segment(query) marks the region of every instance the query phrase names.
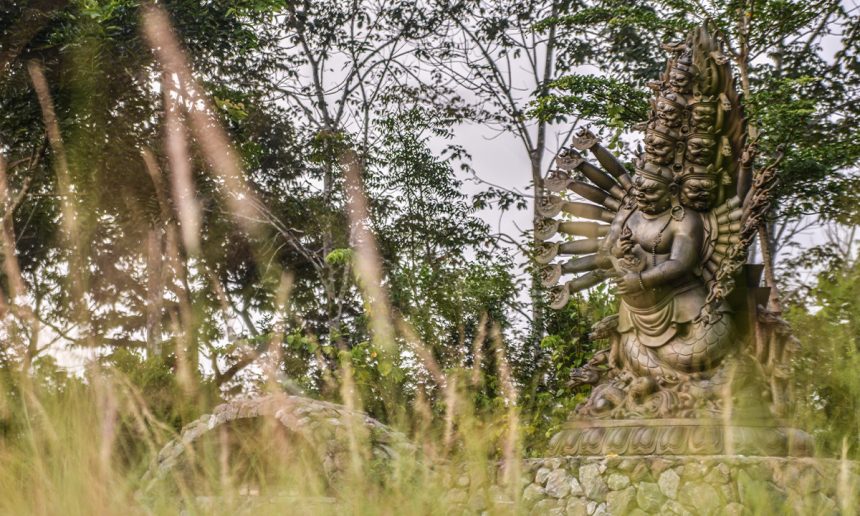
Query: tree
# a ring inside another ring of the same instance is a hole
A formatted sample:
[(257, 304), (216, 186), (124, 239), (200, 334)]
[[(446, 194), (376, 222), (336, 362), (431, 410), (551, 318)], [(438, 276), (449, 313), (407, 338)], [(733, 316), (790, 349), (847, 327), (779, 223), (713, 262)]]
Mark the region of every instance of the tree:
[[(171, 368), (185, 393), (248, 388), (261, 357), (276, 361), (275, 368), (291, 386), (326, 396), (339, 395), (329, 382), (344, 351), (355, 359), (369, 354), (372, 330), (351, 259), (347, 199), (340, 159), (344, 148), (360, 154), (384, 260), (384, 282), (395, 291), (395, 307), (428, 343), (444, 367), (455, 367), (470, 359), (459, 354), (477, 331), (483, 311), (504, 327), (514, 291), (506, 254), (491, 247), (487, 227), (477, 220), (450, 167), (466, 154), (453, 145), (445, 158), (429, 152), (423, 130), (445, 133), (450, 113), (425, 118), (416, 114), (434, 92), (406, 64), (415, 51), (414, 40), (433, 27), (428, 13), (407, 2), (394, 9), (368, 3), (213, 2), (203, 7), (175, 1), (141, 10), (136, 1), (117, 0), (103, 3), (77, 2), (46, 7), (35, 13), (22, 3), (4, 7), (3, 30), (35, 16), (42, 24), (10, 56), (0, 107), (17, 115), (0, 121), (2, 148), (9, 161), (5, 208), (15, 216), (2, 235), (15, 243), (27, 295), (15, 296), (15, 275), (4, 274), (2, 306), (33, 305), (33, 324), (18, 313), (6, 329), (21, 338), (29, 361), (54, 345), (84, 346), (101, 351), (105, 363), (128, 369)], [(415, 379), (399, 377), (405, 390)], [(367, 359), (365, 372), (379, 365)], [(342, 76), (332, 69), (346, 63)], [(6, 355), (10, 365), (22, 357)]]
[[(10, 161), (9, 176), (10, 193), (21, 197), (13, 212), (19, 260), (38, 327), (31, 327), (32, 342), (45, 333), (49, 341), (30, 346), (33, 352), (42, 352), (58, 342), (95, 347), (147, 348), (155, 354), (163, 343), (170, 354), (178, 334), (191, 336), (186, 356), (196, 363), (198, 332), (208, 332), (206, 323), (189, 325), (192, 303), (211, 319), (220, 315), (220, 303), (211, 278), (240, 277), (247, 260), (219, 261), (221, 268), (212, 274), (203, 261), (188, 260), (192, 252), (179, 242), (169, 177), (162, 175), (169, 162), (162, 149), (164, 105), (158, 87), (165, 87), (150, 49), (139, 33), (139, 2), (117, 1), (96, 4), (87, 2), (4, 5), (3, 28), (20, 35), (4, 69), (2, 109), (6, 113), (0, 131), (4, 152)], [(202, 83), (210, 85), (219, 113), (241, 141), (240, 145), (249, 163), (271, 166), (272, 162), (290, 163), (289, 124), (265, 103), (272, 53), (265, 50), (275, 43), (265, 32), (250, 29), (268, 18), (268, 12), (252, 3), (218, 2), (205, 6), (168, 4), (194, 59), (196, 73)], [(204, 246), (225, 250), (229, 242), (220, 237), (229, 233), (234, 241), (248, 239), (228, 229), (216, 181), (203, 173), (196, 173), (197, 196), (204, 206)], [(65, 173), (75, 196), (65, 195), (54, 170)], [(189, 155), (199, 172), (204, 169), (202, 155)], [(14, 32), (37, 18), (36, 30)], [(58, 138), (49, 139), (44, 135), (55, 127)], [(74, 235), (62, 228), (73, 219)], [(56, 124), (48, 115), (48, 107), (55, 114)]]
[[(432, 38), (427, 39), (422, 56), (432, 64), (433, 72), (455, 87), (456, 94), (472, 105), (474, 111), (467, 113), (465, 119), (514, 135), (521, 143), (530, 163), (530, 178), (534, 194), (533, 215), (535, 222), (540, 218), (535, 208), (542, 193), (542, 179), (545, 172), (546, 154), (552, 150), (556, 140), (565, 140), (564, 131), (556, 133), (551, 122), (559, 122), (561, 117), (550, 120), (529, 118), (528, 113), (531, 102), (548, 94), (553, 80), (560, 74), (568, 73), (584, 60), (592, 48), (588, 42), (574, 34), (562, 35), (553, 24), (536, 30), (532, 21), (543, 18), (553, 18), (578, 7), (577, 2), (533, 0), (522, 2), (483, 2), (466, 0), (453, 2), (443, 1), (433, 5), (447, 16)], [(529, 347), (527, 353), (534, 358), (529, 361), (534, 365), (541, 354), (539, 343), (544, 332), (545, 304), (537, 272), (531, 271), (531, 306)], [(509, 196), (501, 198), (509, 205)]]
[(857, 457), (857, 430), (860, 424), (857, 400), (859, 389), (856, 372), (860, 362), (860, 328), (857, 324), (858, 302), (860, 298), (860, 270), (855, 249), (839, 261), (831, 261), (831, 265), (817, 275), (814, 281), (810, 282), (810, 291), (804, 302), (791, 305), (785, 314), (800, 341), (811, 345), (802, 346), (793, 371), (794, 391), (798, 401), (794, 417), (808, 428), (815, 428), (817, 449), (824, 453), (839, 455), (846, 452), (852, 456)]
[(382, 121), (382, 153), (370, 169), (376, 171), (370, 178), (369, 189), (375, 202), (376, 227), (390, 279), (390, 290), (393, 305), (413, 328), (444, 369), (460, 367), (471, 361), (471, 346), (483, 314), (503, 328), (508, 326), (508, 315), (515, 296), (515, 282), (511, 273), (512, 263), (506, 250), (497, 246), (486, 223), (475, 216), (475, 208), (461, 191), (461, 182), (456, 179), (449, 163), (434, 155), (427, 146), (432, 130), (438, 137), (451, 138), (452, 134), (441, 123), (440, 117), (415, 110), (398, 117), (390, 117)]
[[(353, 148), (366, 160), (373, 161), (379, 152), (380, 131), (375, 118), (413, 109), (435, 93), (424, 78), (414, 73), (416, 42), (435, 25), (434, 14), (415, 2), (400, 2), (395, 7), (384, 3), (323, 1), (291, 3), (275, 2), (271, 5), (272, 18), (265, 26), (273, 32), (280, 45), (269, 55), (278, 65), (269, 78), (268, 100), (282, 107), (296, 129), (293, 136), (301, 157), (288, 181), (281, 180), (281, 174), (260, 174), (255, 176), (254, 183), (263, 200), (259, 208), (261, 218), (274, 229), (291, 258), (285, 262), (296, 272), (293, 299), (296, 309), (303, 314), (303, 325), (326, 345), (349, 345), (348, 335), (362, 331), (353, 324), (360, 318), (361, 307), (355, 287), (342, 260), (338, 259), (349, 247), (345, 209), (344, 184), (339, 162), (339, 152), (345, 146)], [(281, 199), (296, 199), (285, 204)]]

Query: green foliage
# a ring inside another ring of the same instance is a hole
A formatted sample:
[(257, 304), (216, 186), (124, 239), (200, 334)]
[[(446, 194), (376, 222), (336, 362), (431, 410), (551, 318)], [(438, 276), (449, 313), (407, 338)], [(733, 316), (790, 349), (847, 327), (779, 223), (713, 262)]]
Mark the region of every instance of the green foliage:
[(514, 289), (507, 252), (496, 244), (486, 223), (475, 215), (476, 209), (461, 191), (462, 184), (455, 177), (450, 164), (434, 156), (428, 147), (429, 136), (420, 134), (423, 128), (437, 126), (438, 122), (415, 111), (398, 118), (383, 121), (383, 151), (378, 165), (381, 173), (369, 182), (370, 192), (380, 192), (374, 196), (377, 229), (392, 281), (390, 290), (392, 301), (418, 333), (422, 340), (440, 353), (460, 353), (452, 343), (458, 341), (471, 342), (474, 328), (482, 312), (488, 313), (493, 320), (503, 324), (506, 319), (506, 306), (513, 301)]
[(344, 266), (349, 265), (353, 258), (353, 253), (351, 249), (335, 249), (328, 254), (325, 258), (326, 262), (332, 265), (339, 265)]
[(647, 120), (649, 107), (650, 92), (612, 78), (587, 75), (573, 75), (564, 77), (552, 83), (550, 87), (553, 93), (539, 98), (534, 102), (531, 114), (540, 119), (562, 122), (572, 118), (576, 120), (599, 120), (602, 125), (615, 131), (615, 136), (610, 143), (611, 148), (618, 148), (618, 137), (632, 125)]
[[(772, 149), (779, 145), (785, 145), (787, 155), (780, 171), (780, 185), (777, 193), (780, 204), (779, 215), (784, 220), (791, 220), (802, 216), (815, 214), (825, 220), (854, 223), (858, 220), (857, 205), (858, 179), (856, 175), (856, 165), (860, 157), (859, 133), (855, 122), (860, 113), (850, 109), (841, 111), (837, 106), (845, 102), (851, 102), (854, 94), (845, 90), (840, 81), (848, 78), (825, 70), (823, 63), (818, 66), (791, 66), (778, 75), (772, 69), (764, 72), (761, 85), (748, 100), (749, 114), (763, 130), (762, 145), (765, 149)], [(805, 71), (823, 73), (817, 76), (801, 74)]]
[[(516, 305), (516, 282), (511, 273), (512, 265), (507, 251), (497, 245), (487, 224), (475, 215), (476, 208), (463, 193), (449, 162), (435, 156), (430, 150), (428, 128), (442, 136), (450, 135), (438, 117), (417, 111), (382, 120), (381, 152), (377, 162), (371, 164), (367, 185), (374, 201), (374, 225), (388, 277), (388, 290), (393, 307), (429, 351), (440, 368), (447, 370), (475, 363), (473, 343), (477, 337), (482, 318), (486, 317), (503, 329), (507, 327), (510, 307)], [(423, 380), (423, 367), (411, 372), (405, 388), (409, 393), (420, 387), (433, 393), (434, 387)], [(490, 360), (484, 366), (485, 375), (496, 376)], [(487, 340), (482, 351), (485, 356), (494, 355)], [(490, 391), (487, 396), (499, 395)]]
[(793, 306), (786, 316), (800, 342), (800, 353), (795, 362), (794, 385), (797, 401), (795, 418), (805, 427), (812, 429), (820, 454), (840, 456), (845, 445), (851, 456), (857, 457), (860, 449), (860, 384), (857, 373), (860, 368), (860, 327), (857, 316), (860, 311), (860, 268), (857, 261), (819, 276), (817, 284), (803, 306)]
[(642, 87), (663, 72), (665, 59), (659, 44), (664, 41), (677, 39), (698, 23), (688, 15), (696, 11), (696, 7), (683, 1), (657, 2), (646, 0), (601, 0), (582, 4), (562, 14), (539, 20), (535, 27), (545, 32), (555, 26), (561, 35), (561, 44), (567, 48), (569, 53), (578, 57), (578, 64), (596, 66), (610, 78), (622, 83)]
[(600, 286), (584, 295), (573, 296), (565, 308), (551, 313), (547, 321), (547, 333), (541, 343), (546, 359), (538, 370), (541, 384), (533, 386), (527, 393), (523, 404), (527, 407), (528, 425), (524, 425), (524, 437), (532, 453), (539, 455), (550, 438), (569, 417), (575, 406), (584, 401), (590, 388), (586, 386), (572, 388), (569, 384), (572, 370), (585, 364), (595, 353), (605, 347), (605, 343), (593, 340), (590, 335), (592, 326), (616, 311), (614, 294), (604, 286)]

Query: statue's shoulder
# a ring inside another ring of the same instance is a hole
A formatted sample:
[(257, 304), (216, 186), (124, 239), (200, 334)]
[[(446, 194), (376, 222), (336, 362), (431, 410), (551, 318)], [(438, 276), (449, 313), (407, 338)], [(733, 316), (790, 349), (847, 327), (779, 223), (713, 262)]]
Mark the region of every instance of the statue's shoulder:
[(630, 206), (622, 205), (618, 210), (613, 220), (613, 224), (622, 224), (628, 220), (633, 216), (638, 213), (638, 208), (634, 205)]
[(621, 206), (615, 214), (609, 226), (607, 241), (613, 241), (617, 239), (622, 232), (624, 227), (630, 222), (631, 216), (635, 210)]
[(701, 233), (704, 227), (703, 218), (703, 214), (697, 211), (679, 206), (673, 209), (672, 216), (676, 229), (685, 232), (697, 232), (696, 234)]

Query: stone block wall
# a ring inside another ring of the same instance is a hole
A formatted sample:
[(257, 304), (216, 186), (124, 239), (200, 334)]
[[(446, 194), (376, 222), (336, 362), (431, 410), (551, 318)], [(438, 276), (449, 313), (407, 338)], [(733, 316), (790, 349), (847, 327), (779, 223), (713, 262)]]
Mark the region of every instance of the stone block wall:
[[(608, 456), (559, 457), (530, 459), (516, 463), (514, 468), (502, 464), (495, 468), (482, 464), (468, 466), (466, 470), (454, 465), (455, 476), (445, 469), (446, 507), (460, 507), (470, 514), (489, 512), (566, 515), (640, 515), (645, 514), (700, 515), (793, 514), (823, 516), (833, 514), (860, 515), (860, 462), (829, 459), (727, 456)], [(412, 457), (417, 450), (405, 437), (367, 416), (338, 405), (295, 396), (274, 395), (253, 400), (241, 400), (219, 406), (212, 415), (205, 415), (186, 427), (179, 437), (164, 447), (145, 476), (143, 494), (183, 461), (184, 455), (200, 437), (219, 426), (247, 419), (274, 418), (287, 430), (302, 438), (318, 452), (323, 471), (336, 483), (348, 450), (343, 434), (344, 424), (361, 424), (366, 427), (375, 459), (386, 462), (401, 456)], [(502, 482), (502, 478), (518, 478), (518, 483)]]
[[(817, 516), (860, 513), (860, 468), (856, 462), (826, 459), (725, 456), (644, 456), (616, 457), (576, 457), (529, 459), (522, 464), (519, 500), (507, 500), (511, 507), (522, 507), (530, 514), (576, 515), (582, 516), (659, 514), (684, 515), (806, 514)], [(473, 512), (480, 513), (484, 508), (474, 498), (476, 486), (470, 486), (468, 479), (460, 477), (451, 495), (459, 494)], [(505, 506), (498, 487), (490, 487), (495, 491), (493, 507)]]

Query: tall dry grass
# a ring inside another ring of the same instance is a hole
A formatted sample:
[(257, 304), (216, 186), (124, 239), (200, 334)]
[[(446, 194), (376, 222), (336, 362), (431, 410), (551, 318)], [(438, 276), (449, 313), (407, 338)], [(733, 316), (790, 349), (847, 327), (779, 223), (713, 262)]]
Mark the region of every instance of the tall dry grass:
[[(336, 476), (326, 470), (317, 450), (269, 418), (215, 428), (182, 453), (183, 461), (152, 486), (143, 481), (162, 448), (178, 435), (176, 427), (159, 417), (144, 393), (120, 372), (93, 367), (81, 378), (48, 379), (40, 376), (29, 359), (35, 351), (24, 344), (15, 353), (25, 365), (4, 377), (0, 411), (4, 425), (0, 448), (0, 514), (233, 514), (245, 512), (257, 514), (445, 514), (463, 509), (503, 514), (526, 509), (520, 504), (523, 476), (519, 397), (498, 326), (484, 318), (474, 343), (474, 368), (443, 371), (412, 329), (389, 307), (378, 249), (368, 225), (368, 204), (361, 181), (361, 159), (346, 147), (340, 158), (347, 184), (348, 212), (356, 259), (355, 272), (365, 300), (376, 349), (382, 350), (381, 361), (396, 361), (395, 339), (404, 340), (443, 393), (441, 414), (421, 391), (407, 408), (392, 384), (381, 388), (391, 420), (417, 448), (386, 462), (374, 457), (374, 445), (366, 426), (353, 418), (334, 422), (344, 433), (348, 459)], [(166, 256), (159, 257), (174, 270), (184, 270), (181, 247), (192, 256), (199, 251), (200, 206), (196, 203), (189, 160), (188, 135), (193, 134), (219, 183), (236, 224), (249, 233), (260, 231), (253, 192), (245, 182), (236, 152), (194, 77), (166, 14), (156, 6), (144, 10), (142, 26), (162, 68), (166, 111), (165, 152), (170, 165), (169, 186), (159, 183), (164, 174), (148, 149), (141, 156), (155, 184), (162, 210), (176, 205), (179, 224), (168, 229)], [(47, 83), (38, 63), (31, 63), (29, 69), (55, 156), (62, 205), (63, 233), (70, 250), (81, 244), (76, 223), (80, 207), (75, 204), (64, 147)], [(492, 349), (505, 405), (495, 412), (478, 411), (470, 392), (480, 384), (484, 349)], [(177, 347), (178, 394), (192, 405), (201, 400), (195, 380), (196, 359), (186, 355), (182, 342)], [(26, 283), (21, 279), (12, 249), (14, 229), (6, 224), (0, 232), (5, 269), (15, 299), (26, 299)], [(349, 361), (343, 360), (338, 371), (340, 399), (348, 410), (360, 411), (363, 405)], [(177, 335), (188, 335), (195, 324), (193, 301), (187, 296), (180, 300), (180, 316), (174, 323)], [(280, 341), (272, 340), (264, 372), (270, 393), (280, 389), (276, 371)], [(843, 511), (851, 513), (857, 490), (842, 476), (838, 479)], [(276, 297), (283, 308), (288, 302), (291, 285), (290, 275), (282, 274)], [(29, 325), (32, 336), (41, 330), (22, 306), (15, 324)], [(9, 204), (4, 164), (0, 160), (0, 202)], [(72, 281), (73, 300), (85, 297), (86, 282)], [(843, 456), (848, 461), (850, 443), (846, 439)], [(859, 379), (850, 388), (860, 396)]]
[[(490, 338), (507, 407), (498, 413), (478, 416), (470, 391), (480, 380), (480, 356), (473, 370), (443, 371), (412, 329), (389, 307), (379, 252), (368, 224), (370, 213), (362, 182), (362, 162), (354, 150), (343, 148), (340, 161), (346, 182), (348, 216), (355, 256), (354, 271), (368, 310), (375, 349), (381, 350), (380, 362), (398, 361), (396, 339), (403, 339), (443, 392), (444, 413), (439, 417), (422, 392), (408, 408), (393, 384), (380, 387), (388, 415), (416, 446), (415, 451), (383, 461), (376, 457), (370, 433), (361, 419), (349, 418), (332, 423), (344, 433), (348, 460), (334, 472), (325, 469), (318, 450), (270, 418), (239, 422), (214, 429), (181, 452), (181, 461), (157, 482), (147, 483), (161, 449), (179, 435), (173, 421), (160, 419), (146, 394), (119, 370), (103, 369), (95, 362), (80, 376), (42, 375), (32, 360), (37, 351), (24, 345), (13, 353), (24, 365), (6, 372), (0, 415), (6, 424), (0, 446), (0, 503), (1, 514), (237, 513), (245, 510), (257, 513), (446, 513), (453, 504), (473, 503), (492, 509), (495, 499), (517, 500), (519, 469), (508, 466), (503, 474), (510, 493), (488, 490), (498, 458), (513, 466), (520, 457), (517, 396), (498, 328), (484, 318), (474, 348), (481, 351)], [(190, 135), (197, 141), (236, 225), (251, 235), (260, 233), (259, 202), (245, 180), (239, 158), (200, 84), (195, 79), (168, 16), (160, 7), (142, 8), (142, 30), (161, 67), (166, 131), (164, 150), (170, 169), (165, 175), (151, 149), (141, 148), (141, 158), (152, 180), (164, 221), (175, 206), (177, 221), (166, 228), (166, 252), (159, 256), (158, 245), (146, 242), (147, 264), (181, 273), (200, 249), (200, 207), (195, 197), (189, 157)], [(64, 243), (72, 252), (69, 267), (71, 297), (81, 321), (86, 321), (87, 276), (76, 252), (83, 244), (78, 224), (82, 208), (78, 202), (50, 88), (40, 63), (30, 62), (29, 72), (55, 159)], [(198, 365), (181, 336), (193, 333), (195, 308), (188, 292), (179, 292), (179, 316), (173, 322), (174, 333), (180, 337), (176, 347), (176, 393), (188, 405), (207, 405), (195, 375)], [(15, 261), (13, 228), (7, 216), (0, 236), (13, 304), (27, 298), (26, 286)], [(349, 413), (362, 410), (363, 403), (348, 360), (342, 360), (337, 375), (341, 402)], [(274, 338), (262, 366), (268, 392), (281, 390), (277, 376), (280, 342)], [(23, 325), (31, 340), (42, 332), (34, 318), (27, 318), (24, 304), (7, 330)], [(275, 295), (279, 307), (288, 305), (291, 277), (285, 273)], [(0, 201), (10, 206), (4, 165), (0, 161)], [(466, 475), (482, 486), (450, 495)], [(159, 295), (150, 291), (148, 310), (157, 312)], [(155, 281), (148, 286), (155, 291), (164, 287)], [(499, 507), (510, 511), (509, 500)]]

